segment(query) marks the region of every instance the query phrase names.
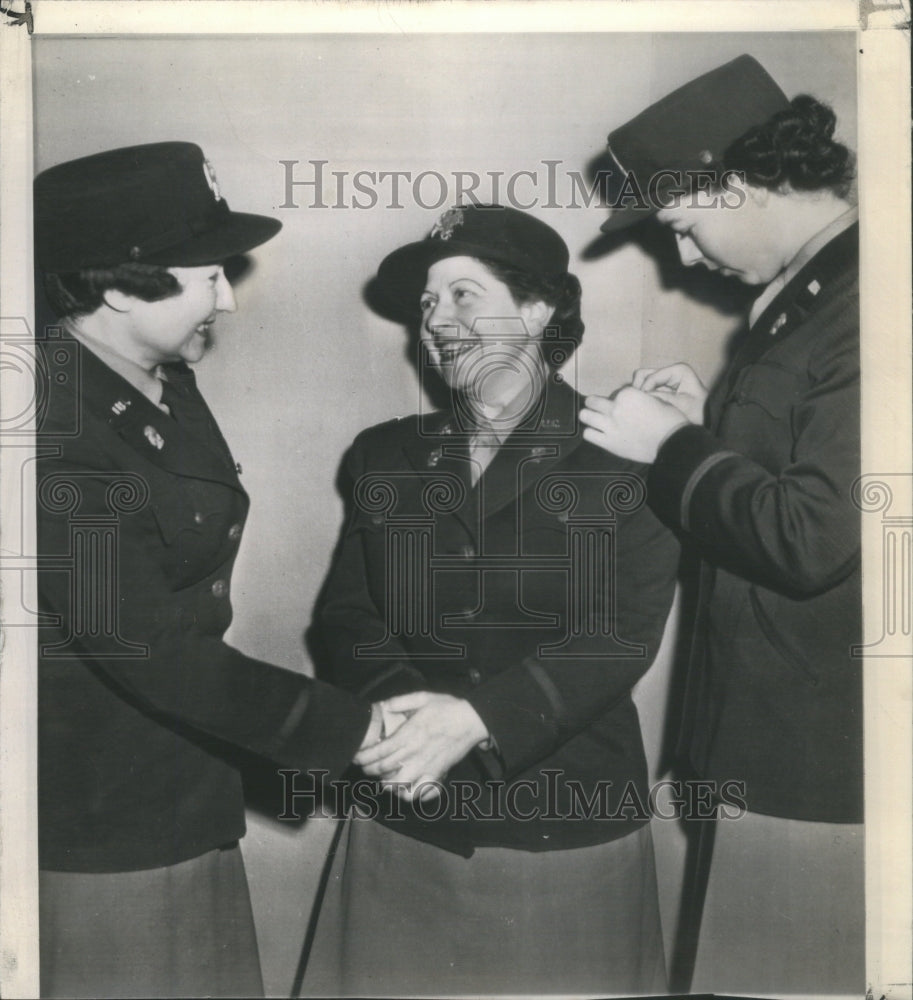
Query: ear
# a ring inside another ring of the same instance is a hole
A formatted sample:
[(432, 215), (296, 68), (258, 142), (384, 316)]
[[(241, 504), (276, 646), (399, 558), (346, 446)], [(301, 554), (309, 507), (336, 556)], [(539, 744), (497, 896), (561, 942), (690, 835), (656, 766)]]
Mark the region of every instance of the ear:
[(536, 338), (540, 337), (554, 312), (554, 308), (541, 300), (535, 300), (531, 302), (523, 303), (519, 308), (520, 315), (524, 321), (528, 333), (531, 338)]
[(117, 289), (112, 288), (105, 291), (103, 295), (103, 303), (117, 313), (127, 313), (131, 311), (135, 302), (135, 298)]

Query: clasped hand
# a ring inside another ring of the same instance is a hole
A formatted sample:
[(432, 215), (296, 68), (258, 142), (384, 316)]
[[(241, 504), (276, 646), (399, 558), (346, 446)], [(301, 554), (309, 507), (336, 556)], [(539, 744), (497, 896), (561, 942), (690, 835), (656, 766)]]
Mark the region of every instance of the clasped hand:
[(680, 363), (659, 369), (639, 369), (635, 373), (631, 384), (618, 391), (613, 398), (589, 396), (579, 417), (586, 427), (583, 433), (584, 439), (622, 457), (646, 463), (654, 462), (660, 446), (671, 433), (689, 423), (702, 424), (707, 390), (694, 371), (687, 364)]
[(432, 783), (441, 781), (452, 767), (489, 736), (487, 729), (469, 702), (446, 694), (421, 691), (389, 699), (377, 705), (384, 717), (384, 737), (371, 746), (363, 745), (353, 760), (369, 776), (379, 778), (385, 787), (391, 787), (401, 798), (412, 798), (416, 792), (424, 799), (436, 793)]

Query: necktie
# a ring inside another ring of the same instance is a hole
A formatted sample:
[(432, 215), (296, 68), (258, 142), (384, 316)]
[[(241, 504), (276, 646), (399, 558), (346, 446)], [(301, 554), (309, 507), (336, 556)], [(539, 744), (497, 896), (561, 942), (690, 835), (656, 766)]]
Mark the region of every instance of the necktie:
[(479, 423), (470, 443), (469, 453), (470, 461), (470, 475), (472, 486), (477, 485), (479, 479), (494, 458), (500, 446), (500, 440), (491, 425), (486, 423)]
[(161, 402), (166, 406), (173, 419), (178, 422), (182, 422), (182, 419), (186, 418), (185, 402), (180, 391), (169, 381), (163, 378), (161, 380)]

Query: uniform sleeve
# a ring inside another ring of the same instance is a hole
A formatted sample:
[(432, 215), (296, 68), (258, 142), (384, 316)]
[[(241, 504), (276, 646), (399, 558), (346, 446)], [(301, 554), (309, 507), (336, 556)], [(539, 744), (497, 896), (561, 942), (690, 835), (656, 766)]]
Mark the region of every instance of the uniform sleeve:
[[(111, 492), (124, 478), (84, 448), (76, 462), (72, 456), (42, 462), (39, 479), (38, 540), (42, 569), (39, 573), (40, 608), (56, 624), (42, 631), (42, 662), (66, 669), (68, 657), (77, 659), (146, 711), (180, 726), (300, 770), (325, 769), (334, 775), (342, 772), (359, 746), (369, 723), (370, 706), (352, 695), (292, 671), (246, 656), (221, 640), (232, 616), (227, 594), (215, 584), (223, 568), (217, 560), (201, 567), (198, 578), (177, 587), (162, 563), (163, 542), (149, 504), (119, 514), (114, 544), (92, 526), (111, 522)], [(68, 495), (79, 497), (78, 508), (63, 502)], [(54, 489), (42, 491), (41, 484), (54, 483)]]
[[(645, 506), (634, 513), (619, 518), (611, 567), (592, 576), (593, 606), (605, 608), (606, 619), (580, 620), (560, 658), (530, 655), (479, 686), (467, 697), (492, 735), (496, 749), (480, 754), (488, 772), (509, 778), (555, 752), (565, 742), (606, 713), (614, 704), (631, 693), (631, 689), (652, 663), (661, 642), (674, 591), (679, 552), (675, 538)], [(604, 604), (610, 590), (613, 600)], [(604, 636), (610, 631), (615, 640)]]
[[(755, 433), (788, 437), (789, 459), (776, 474), (704, 428), (690, 425), (673, 433), (662, 446), (648, 478), (649, 502), (665, 522), (680, 527), (697, 542), (705, 558), (753, 582), (795, 597), (810, 596), (831, 588), (847, 576), (858, 563), (860, 540), (859, 513), (852, 503), (851, 489), (860, 467), (858, 327), (853, 328), (837, 314), (818, 318), (822, 327), (844, 325), (844, 337), (824, 336), (808, 367), (808, 388), (793, 400), (762, 393), (747, 403), (754, 407)], [(840, 303), (844, 315), (851, 315), (852, 302)]]
[(346, 689), (376, 701), (427, 687), (422, 673), (407, 662), (406, 652), (401, 643), (389, 634), (383, 616), (371, 591), (365, 545), (371, 542), (371, 520), (358, 508), (354, 498), (354, 487), (366, 467), (363, 438), (358, 438), (347, 453), (342, 473), (343, 487), (347, 501), (347, 519), (319, 603), (318, 618), (321, 628), (321, 640), (327, 652), (328, 679)]

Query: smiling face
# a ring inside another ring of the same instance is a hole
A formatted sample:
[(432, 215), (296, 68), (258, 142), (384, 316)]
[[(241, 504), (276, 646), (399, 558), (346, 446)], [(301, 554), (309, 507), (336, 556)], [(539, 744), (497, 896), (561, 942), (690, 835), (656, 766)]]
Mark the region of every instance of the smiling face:
[(657, 213), (656, 220), (674, 231), (681, 262), (686, 266), (701, 264), (724, 275), (734, 277), (749, 285), (767, 284), (782, 270), (790, 256), (781, 244), (776, 217), (768, 209), (772, 193), (747, 186), (743, 188), (745, 195), (738, 205), (728, 204), (716, 194), (704, 190), (691, 198), (683, 199)]
[(542, 369), (538, 344), (551, 311), (543, 301), (517, 304), (507, 285), (495, 277), (481, 261), (470, 256), (446, 258), (430, 266), (421, 300), (421, 335), (431, 362), (447, 384), (477, 400), (485, 407), (498, 407), (536, 382), (536, 397)]
[(180, 360), (192, 363), (200, 360), (212, 344), (212, 326), (219, 312), (233, 312), (236, 307), (233, 291), (220, 263), (208, 266), (168, 268), (182, 287), (179, 293), (165, 299), (149, 302), (133, 297), (127, 297), (128, 308), (123, 330), (126, 343), (122, 345), (128, 355), (143, 367), (149, 369), (161, 363)]

